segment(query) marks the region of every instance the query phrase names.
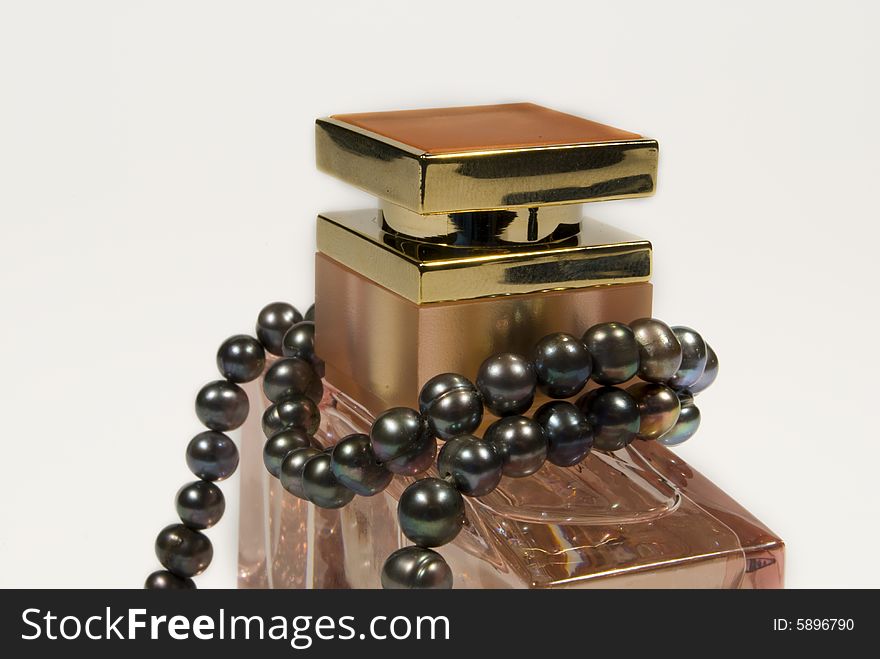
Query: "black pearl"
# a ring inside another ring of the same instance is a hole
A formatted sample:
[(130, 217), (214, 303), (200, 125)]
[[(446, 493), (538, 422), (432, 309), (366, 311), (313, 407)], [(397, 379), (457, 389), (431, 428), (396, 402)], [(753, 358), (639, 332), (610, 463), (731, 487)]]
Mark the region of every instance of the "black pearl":
[(539, 389), (549, 397), (561, 399), (573, 397), (583, 389), (590, 377), (592, 370), (592, 358), (585, 345), (574, 336), (564, 333), (555, 333), (543, 337), (536, 345), (533, 352), (533, 360)]
[(278, 360), (267, 370), (263, 380), (263, 392), (269, 400), (276, 403), (283, 398), (295, 394), (307, 396), (316, 403), (320, 403), (323, 393), (323, 386), (320, 378), (311, 365), (306, 360), (291, 357)]
[(593, 432), (584, 414), (571, 403), (560, 401), (545, 403), (535, 412), (534, 419), (541, 427), (548, 444), (547, 460), (558, 466), (571, 466), (577, 464), (587, 456), (593, 445)]
[(166, 527), (158, 534), (155, 544), (156, 555), (162, 565), (176, 576), (184, 578), (195, 576), (202, 573), (209, 565), (213, 556), (213, 550), (210, 540), (200, 532), (189, 528), (182, 524), (173, 524)]
[(483, 409), (481, 397), (476, 387), (465, 377), (457, 374), (447, 373), (433, 377), (422, 387), (419, 398), (419, 409), (426, 418), (432, 433), (440, 439), (447, 440), (459, 435), (472, 433), (482, 421)]
[(617, 322), (609, 322), (596, 325), (587, 330), (583, 337), (583, 341), (592, 356), (593, 364), (592, 378), (599, 384), (608, 385), (618, 384), (627, 381), (636, 375), (639, 365), (639, 348), (632, 330), (627, 325)]
[(578, 401), (578, 406), (586, 415), (589, 423), (593, 430), (594, 448), (606, 451), (618, 450), (628, 445), (636, 436), (639, 430), (640, 419), (638, 407), (633, 397), (624, 390), (614, 387), (604, 387), (589, 392)]
[(291, 327), (284, 335), (282, 346), (283, 354), (287, 357), (295, 357), (303, 360), (311, 364), (317, 373), (322, 374), (324, 366), (323, 361), (318, 358), (315, 351), (315, 325), (313, 321), (305, 320)]
[(281, 466), (284, 459), (291, 451), (311, 446), (311, 438), (301, 428), (286, 428), (272, 435), (264, 444), (263, 459), (266, 470), (275, 477), (280, 477)]
[(637, 405), (639, 413), (639, 423), (638, 438), (645, 440), (652, 440), (657, 439), (666, 433), (675, 425), (681, 410), (679, 399), (674, 390), (665, 385), (657, 383), (641, 382), (628, 387), (627, 391), (633, 398)]
[(443, 480), (435, 478), (426, 478), (414, 482), (405, 489), (398, 502), (398, 518), (401, 530), (414, 543), (423, 547), (431, 547), (440, 546), (453, 540), (457, 535), (466, 521), (463, 497), (453, 485)]
[(331, 456), (326, 453), (322, 453), (309, 459), (303, 467), (301, 479), (303, 492), (308, 500), (320, 508), (334, 509), (341, 508), (350, 502), (355, 497), (355, 492), (347, 488), (335, 478), (331, 468)]
[(206, 384), (197, 394), (195, 404), (196, 415), (203, 424), (211, 430), (222, 431), (232, 430), (241, 426), (246, 419), (249, 411), (249, 404), (247, 395), (242, 388), (233, 383), (222, 380), (218, 380)]
[(282, 355), (282, 343), (284, 334), (295, 324), (303, 320), (302, 316), (296, 308), (286, 302), (275, 302), (267, 305), (259, 313), (256, 325), (256, 336), (268, 352), (279, 356)]
[(362, 496), (372, 496), (381, 492), (388, 486), (393, 477), (393, 473), (380, 464), (372, 449), (369, 436), (362, 434), (352, 434), (342, 439), (333, 447), (331, 455), (331, 470), (336, 479), (349, 489)]
[(642, 318), (629, 323), (638, 345), (639, 357), (639, 365), (638, 374), (641, 379), (648, 382), (663, 383), (672, 378), (680, 366), (682, 357), (682, 348), (680, 342), (671, 328), (660, 320), (649, 318)]
[(707, 362), (707, 347), (699, 333), (687, 327), (679, 326), (672, 328), (682, 347), (682, 362), (675, 375), (666, 383), (675, 390), (686, 389), (696, 383), (704, 372)]
[(300, 428), (310, 435), (314, 435), (317, 431), (320, 423), (320, 412), (316, 404), (309, 398), (303, 395), (291, 395), (279, 401), (276, 405), (278, 416), (285, 428), (291, 427)]
[(279, 475), (280, 481), (284, 489), (294, 495), (303, 499), (307, 499), (302, 484), (302, 472), (306, 462), (313, 457), (321, 454), (323, 452), (313, 447), (307, 447), (294, 450), (288, 453), (282, 462)]
[(144, 589), (163, 589), (186, 590), (192, 590), (196, 589), (196, 585), (192, 579), (179, 577), (165, 570), (159, 570), (150, 574), (147, 578), (144, 585)]
[(233, 441), (225, 434), (215, 431), (205, 431), (192, 438), (186, 449), (186, 464), (193, 474), (201, 479), (211, 481), (222, 481), (234, 473), (239, 463), (239, 453)]
[(261, 418), (261, 425), (264, 434), (267, 438), (284, 429), (284, 424), (278, 414), (277, 405), (271, 404), (264, 412)]
[(307, 310), (304, 316), (304, 320), (315, 322), (315, 304), (311, 304)]
[(701, 418), (699, 409), (695, 404), (692, 396), (687, 391), (679, 392), (679, 397), (681, 405), (681, 411), (677, 421), (671, 430), (657, 440), (665, 446), (676, 446), (688, 440), (695, 434), (699, 427)]
[(501, 456), (497, 453), (491, 443), (470, 435), (465, 435), (450, 440), (441, 448), (438, 458), (438, 472), (441, 477), (451, 477), (455, 485), (462, 494), (477, 497), (487, 495), (496, 488), (501, 479), (503, 464)]
[(483, 438), (491, 443), (502, 460), (502, 470), (504, 475), (515, 478), (524, 477), (536, 472), (545, 462), (548, 452), (548, 443), (540, 424), (534, 420), (521, 416), (513, 416), (500, 419), (488, 427)]
[(426, 420), (417, 411), (404, 407), (390, 408), (378, 416), (372, 426), (370, 433), (371, 447), (378, 460), (392, 473), (412, 476), (427, 470), (433, 463), (436, 452), (436, 440), (431, 431)]
[(199, 530), (210, 528), (220, 520), (225, 510), (225, 500), (221, 490), (213, 483), (199, 480), (187, 484), (180, 488), (176, 496), (176, 510), (182, 522), (189, 528)]
[(695, 395), (703, 391), (713, 384), (717, 376), (719, 367), (717, 355), (713, 349), (706, 343), (707, 359), (706, 364), (703, 372), (699, 379), (687, 389), (690, 393)]
[(534, 401), (537, 378), (533, 364), (523, 356), (513, 353), (498, 353), (485, 360), (479, 368), (476, 383), (477, 388), (487, 409), (496, 416), (518, 415), (528, 410)]
[(409, 546), (397, 550), (391, 554), (385, 562), (381, 573), (381, 581), (383, 589), (451, 589), (453, 584), (453, 577), (451, 569), (440, 554), (430, 549), (414, 546)]
[(222, 376), (232, 382), (240, 383), (254, 380), (261, 374), (265, 365), (265, 350), (258, 340), (253, 337), (245, 335), (235, 335), (223, 342), (218, 350), (216, 359), (218, 368)]

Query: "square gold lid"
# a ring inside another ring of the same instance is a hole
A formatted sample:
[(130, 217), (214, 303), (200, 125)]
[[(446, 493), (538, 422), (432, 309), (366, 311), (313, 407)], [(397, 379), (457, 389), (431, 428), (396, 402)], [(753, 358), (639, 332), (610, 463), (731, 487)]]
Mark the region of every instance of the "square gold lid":
[(563, 204), (647, 196), (654, 192), (658, 157), (657, 142), (639, 135), (529, 103), (405, 111), (337, 115), (316, 121), (317, 168), (420, 215)]

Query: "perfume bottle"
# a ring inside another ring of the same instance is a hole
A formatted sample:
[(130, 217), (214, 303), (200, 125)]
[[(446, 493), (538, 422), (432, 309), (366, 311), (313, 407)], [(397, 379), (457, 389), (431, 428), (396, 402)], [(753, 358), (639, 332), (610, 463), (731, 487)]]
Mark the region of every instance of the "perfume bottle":
[[(653, 195), (659, 147), (652, 139), (528, 103), (429, 110), (337, 115), (316, 122), (317, 167), (379, 197), (377, 209), (319, 214), (317, 221), (316, 292), (316, 347), (325, 364), (319, 442), (328, 447), (350, 433), (367, 433), (376, 415), (393, 406), (416, 407), (420, 386), (437, 373), (458, 372), (473, 380), (483, 359), (500, 350), (528, 355), (538, 338), (554, 331), (580, 335), (592, 324), (652, 316), (652, 245), (647, 241), (583, 216), (585, 203)], [(595, 451), (575, 468), (546, 464), (529, 479), (506, 478), (491, 495), (467, 499), (467, 527), (442, 551), (454, 574), (456, 588), (688, 587), (777, 588), (783, 583), (784, 544), (772, 531), (659, 442), (639, 440), (613, 454)], [(386, 556), (408, 543), (396, 524), (396, 500), (410, 480), (398, 476), (383, 494), (357, 498), (342, 510), (323, 510), (288, 494), (263, 469), (260, 418), (268, 403), (251, 384), (252, 413), (243, 431), (239, 577), (241, 587), (312, 588), (376, 588)], [(548, 400), (538, 395), (533, 410)], [(495, 419), (487, 414), (481, 431)]]

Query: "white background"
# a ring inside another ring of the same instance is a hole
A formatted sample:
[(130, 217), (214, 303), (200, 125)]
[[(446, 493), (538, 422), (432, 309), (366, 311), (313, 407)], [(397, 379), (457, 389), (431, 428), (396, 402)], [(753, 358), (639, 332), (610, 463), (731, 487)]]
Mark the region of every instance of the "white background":
[[(372, 205), (370, 198), (313, 170), (313, 119), (330, 113), (530, 100), (655, 137), (662, 144), (659, 190), (652, 199), (595, 205), (590, 214), (652, 239), (655, 247), (655, 315), (700, 329), (721, 356), (721, 376), (701, 401), (703, 428), (680, 452), (788, 541), (788, 586), (880, 586), (878, 517), (877, 354), (878, 137), (877, 4), (868, 2), (498, 2), (3, 2), (0, 11), (0, 442), (0, 586), (138, 586), (156, 564), (151, 545), (158, 529), (174, 520), (172, 494), (190, 476), (183, 462), (183, 446), (198, 429), (191, 403), (200, 384), (215, 377), (215, 347), (229, 334), (249, 331), (262, 303), (285, 298), (304, 308), (312, 301), (315, 212)], [(200, 586), (234, 586), (238, 479), (227, 482), (228, 517), (212, 532), (216, 560)]]

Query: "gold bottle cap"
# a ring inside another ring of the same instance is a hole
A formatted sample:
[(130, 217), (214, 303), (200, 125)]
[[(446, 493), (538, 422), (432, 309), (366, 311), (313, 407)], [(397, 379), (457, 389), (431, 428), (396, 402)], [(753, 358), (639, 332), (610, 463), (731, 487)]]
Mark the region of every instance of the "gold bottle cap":
[(658, 158), (658, 142), (639, 135), (529, 103), (406, 111), (333, 115), (316, 121), (317, 168), (419, 215), (441, 214), (535, 207), (648, 196), (654, 193)]

